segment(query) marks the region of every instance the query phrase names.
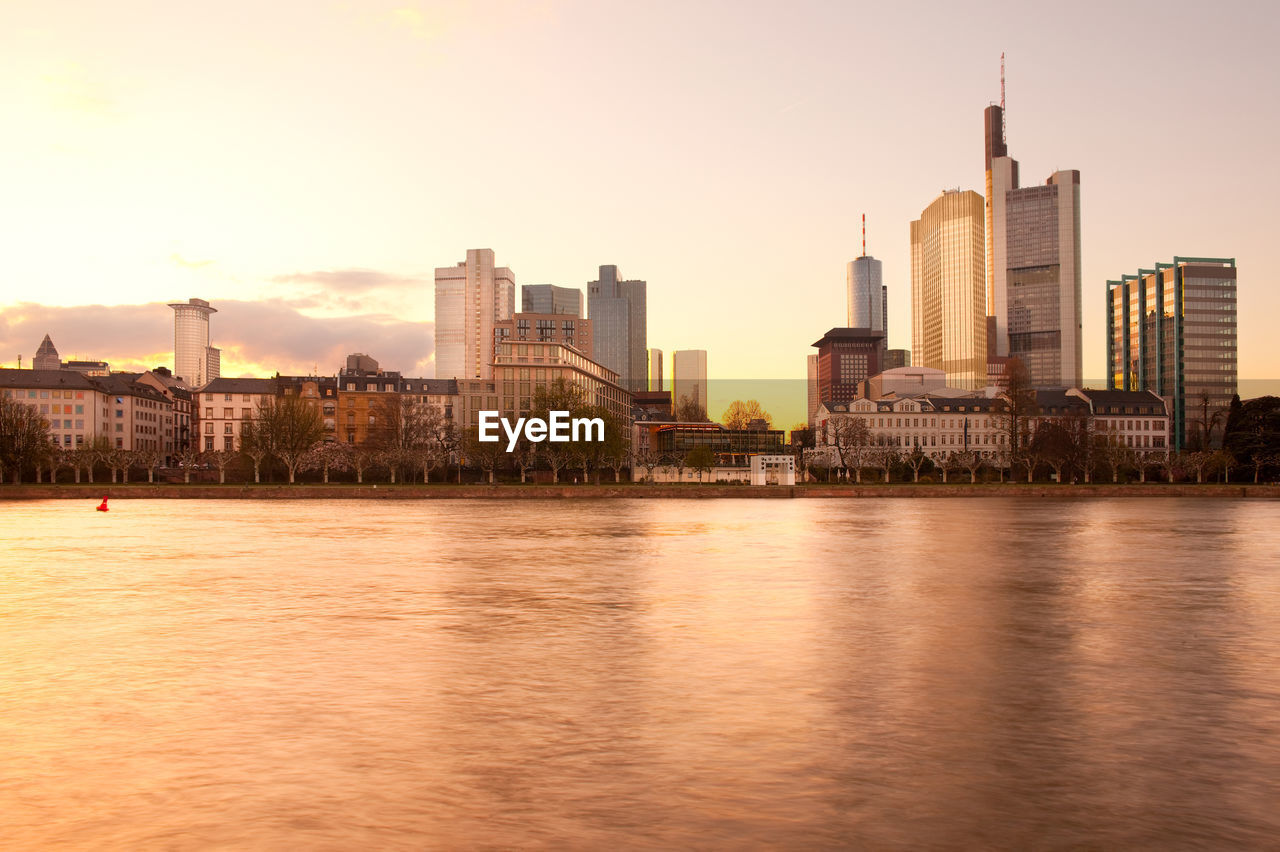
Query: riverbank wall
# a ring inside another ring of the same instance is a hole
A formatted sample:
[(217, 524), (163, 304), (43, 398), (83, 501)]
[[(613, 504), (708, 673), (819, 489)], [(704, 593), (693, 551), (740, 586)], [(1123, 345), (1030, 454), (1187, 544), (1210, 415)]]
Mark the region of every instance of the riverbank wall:
[(1280, 485), (1226, 484), (1055, 484), (1049, 483), (919, 484), (902, 483), (849, 485), (812, 484), (791, 486), (762, 486), (695, 484), (605, 484), (597, 485), (443, 484), (276, 484), (244, 485), (109, 483), (91, 484), (0, 484), (0, 500), (74, 499), (97, 500), (107, 494), (113, 499), (490, 499), (681, 498), (875, 498), (1018, 497), (1040, 499), (1142, 497), (1247, 498), (1280, 498)]

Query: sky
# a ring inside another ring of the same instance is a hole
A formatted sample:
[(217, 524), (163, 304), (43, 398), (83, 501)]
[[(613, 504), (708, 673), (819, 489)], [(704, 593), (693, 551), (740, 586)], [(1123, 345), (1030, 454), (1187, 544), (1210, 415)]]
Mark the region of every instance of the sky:
[(491, 248), (521, 283), (585, 287), (603, 263), (648, 282), (648, 345), (665, 350), (706, 348), (712, 378), (802, 380), (810, 344), (845, 319), (845, 264), (860, 253), (860, 216), (866, 213), (868, 252), (882, 260), (890, 295), (890, 346), (910, 348), (909, 225), (943, 188), (983, 189), (982, 109), (999, 99), (999, 54), (1007, 52), (1007, 136), (1025, 186), (1067, 167), (1081, 171), (1085, 375), (1103, 379), (1105, 281), (1178, 255), (1235, 257), (1239, 270), (1241, 379), (1280, 378), (1280, 349), (1270, 331), (1280, 306), (1273, 247), (1278, 210), (1280, 114), (1280, 10), (1261, 3), (832, 3), (287, 0), (201, 4), (154, 0), (97, 3), (3, 0), (0, 14), (0, 366), (26, 365), (47, 332), (64, 358), (100, 358), (123, 370), (172, 364), (172, 302), (202, 297), (213, 303), (212, 343), (223, 348), (223, 375), (335, 372), (348, 352), (368, 352), (389, 369), (432, 377), (433, 268), (460, 262), (468, 248)]

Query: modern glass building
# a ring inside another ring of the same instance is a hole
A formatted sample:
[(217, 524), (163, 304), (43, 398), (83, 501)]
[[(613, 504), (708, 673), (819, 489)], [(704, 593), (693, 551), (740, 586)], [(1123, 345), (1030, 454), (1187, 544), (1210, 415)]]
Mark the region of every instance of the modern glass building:
[(1157, 263), (1153, 269), (1139, 269), (1136, 275), (1123, 275), (1120, 280), (1107, 282), (1107, 334), (1108, 390), (1149, 390), (1170, 400), (1173, 420), (1172, 437), (1174, 449), (1183, 449), (1191, 438), (1212, 427), (1216, 413), (1226, 411), (1237, 388), (1237, 271), (1234, 259), (1175, 257), (1172, 263)]
[(882, 274), (882, 263), (873, 257), (865, 255), (847, 263), (847, 328), (863, 328), (886, 332), (887, 310)]
[(642, 391), (648, 388), (646, 282), (642, 280), (621, 280), (616, 265), (599, 266), (599, 279), (588, 283), (588, 314), (593, 324), (594, 340), (593, 360), (620, 375), (619, 383), (629, 391)]
[(1020, 187), (1018, 163), (1008, 155), (1001, 107), (990, 106), (983, 117), (986, 136), (986, 198), (985, 203), (987, 308), (994, 321), (993, 356), (1019, 358), (1026, 365), (1033, 385), (1044, 387), (1075, 387), (1083, 382), (1080, 241), (1080, 173), (1075, 170), (1055, 171), (1043, 185)]
[(174, 374), (186, 381), (190, 388), (197, 389), (220, 377), (220, 350), (210, 345), (210, 315), (216, 312), (206, 300), (192, 298), (186, 303), (168, 304), (175, 311), (174, 340)]
[(974, 390), (985, 385), (987, 368), (984, 212), (984, 198), (974, 191), (946, 190), (910, 224), (912, 305), (912, 365), (944, 370), (950, 385)]
[(709, 398), (708, 391), (707, 350), (675, 350), (672, 356), (672, 385), (674, 405), (678, 406), (686, 397), (695, 402), (706, 412)]
[(535, 314), (567, 314), (579, 317), (583, 317), (583, 298), (581, 289), (551, 285), (522, 285), (521, 290), (521, 312)]

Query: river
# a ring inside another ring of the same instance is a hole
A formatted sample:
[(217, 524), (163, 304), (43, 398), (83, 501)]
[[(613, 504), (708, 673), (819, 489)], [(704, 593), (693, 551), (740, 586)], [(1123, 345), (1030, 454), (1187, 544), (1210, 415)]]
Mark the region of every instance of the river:
[(839, 848), (1275, 848), (1280, 816), (1280, 503), (1247, 499), (865, 499), (861, 500), (283, 501), (118, 500), (103, 514), (89, 501), (0, 502), (0, 841), (6, 849)]

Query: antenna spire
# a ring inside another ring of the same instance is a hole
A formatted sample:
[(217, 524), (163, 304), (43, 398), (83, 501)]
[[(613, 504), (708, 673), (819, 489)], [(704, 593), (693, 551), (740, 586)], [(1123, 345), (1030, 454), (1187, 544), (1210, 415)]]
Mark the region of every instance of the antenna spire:
[(1006, 102), (1005, 91), (1005, 54), (1002, 50), (1001, 59), (1000, 84), (1001, 88), (1001, 97), (1000, 104), (1001, 108), (1002, 134), (1002, 143), (1007, 144), (1005, 117)]
[(867, 253), (866, 250), (866, 237), (865, 216), (865, 212), (862, 215), (862, 256), (865, 257)]

